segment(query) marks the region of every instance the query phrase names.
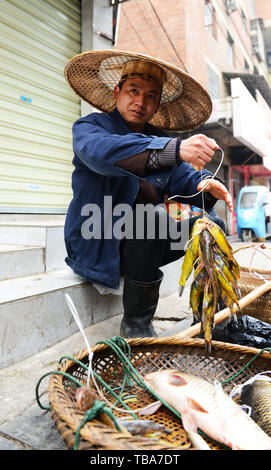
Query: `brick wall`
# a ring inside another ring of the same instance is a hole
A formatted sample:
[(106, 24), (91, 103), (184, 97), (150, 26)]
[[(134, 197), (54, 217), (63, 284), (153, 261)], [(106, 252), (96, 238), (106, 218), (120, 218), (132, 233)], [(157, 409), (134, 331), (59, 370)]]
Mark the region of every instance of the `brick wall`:
[[(205, 0), (131, 0), (121, 5), (121, 10), (117, 43), (115, 48), (148, 54), (173, 64), (188, 72), (206, 88), (208, 88), (207, 63), (221, 76), (221, 72), (236, 72), (245, 73), (245, 59), (251, 67), (249, 71), (253, 71), (251, 48), (251, 43), (249, 35), (249, 15), (248, 0), (240, 0), (239, 4), (247, 19), (247, 28), (243, 27), (240, 9), (228, 15), (225, 8), (224, 0), (212, 0), (216, 11), (216, 37), (213, 37), (211, 30), (206, 30), (204, 17), (205, 11)], [(232, 65), (228, 58), (228, 49), (227, 40), (229, 30), (234, 40), (234, 62)], [(221, 97), (225, 94), (221, 78)]]
[(255, 11), (256, 17), (261, 18), (265, 21), (269, 22), (270, 25), (271, 19), (271, 1), (269, 0), (255, 0)]
[(184, 45), (183, 12), (183, 2), (172, 0), (163, 1), (159, 0), (132, 0), (122, 4), (116, 48), (152, 55), (159, 59), (167, 61), (179, 67), (183, 68)]

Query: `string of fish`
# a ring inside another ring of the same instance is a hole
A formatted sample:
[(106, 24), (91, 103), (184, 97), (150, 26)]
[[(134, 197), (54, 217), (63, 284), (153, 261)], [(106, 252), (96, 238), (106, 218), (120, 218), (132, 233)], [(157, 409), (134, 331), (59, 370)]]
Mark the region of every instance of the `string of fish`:
[[(201, 322), (201, 330), (204, 336), (207, 351), (211, 352), (211, 343), (212, 329), (214, 325), (214, 315), (219, 309), (220, 298), (230, 310), (230, 314), (236, 320), (236, 311), (240, 309), (238, 301), (241, 295), (238, 285), (238, 280), (240, 276), (239, 266), (233, 255), (232, 249), (222, 229), (208, 217), (204, 205), (204, 200), (203, 189), (194, 194), (189, 196), (174, 195), (170, 198), (182, 197), (190, 198), (202, 193), (202, 197), (203, 217), (196, 220), (193, 225), (190, 237), (185, 247), (185, 252), (179, 284), (179, 295), (182, 296), (186, 284), (193, 270), (194, 270), (194, 276), (190, 288), (190, 305), (195, 320)], [(221, 148), (221, 160), (215, 173), (210, 179), (214, 178), (218, 172), (222, 164), (224, 157), (224, 153)]]

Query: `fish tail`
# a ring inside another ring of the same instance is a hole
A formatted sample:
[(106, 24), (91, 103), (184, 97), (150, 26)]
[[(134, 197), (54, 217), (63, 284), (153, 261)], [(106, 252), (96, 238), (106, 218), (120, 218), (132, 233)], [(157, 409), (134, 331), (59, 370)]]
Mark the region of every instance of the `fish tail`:
[(225, 298), (225, 302), (228, 306), (234, 304), (236, 304), (237, 308), (241, 312), (235, 288), (235, 286), (232, 286), (227, 280), (222, 272), (218, 269), (217, 270), (217, 276), (219, 284), (220, 289), (223, 297)]
[(183, 293), (184, 289), (184, 285), (179, 284), (178, 289), (178, 293), (180, 298), (181, 297)]
[(211, 339), (207, 338), (205, 338), (205, 343), (206, 351), (209, 355), (211, 352), (212, 346)]

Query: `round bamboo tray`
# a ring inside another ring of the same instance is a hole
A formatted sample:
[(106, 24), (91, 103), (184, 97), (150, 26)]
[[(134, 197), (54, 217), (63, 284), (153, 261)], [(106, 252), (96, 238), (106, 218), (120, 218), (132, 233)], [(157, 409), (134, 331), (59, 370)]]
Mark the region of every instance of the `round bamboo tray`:
[[(204, 340), (197, 338), (190, 338), (166, 337), (164, 338), (153, 338), (131, 339), (127, 340), (131, 350), (131, 363), (140, 375), (160, 369), (177, 367), (184, 372), (200, 376), (212, 382), (217, 381), (222, 382), (230, 378), (235, 374), (241, 372), (238, 376), (224, 384), (225, 391), (230, 392), (234, 386), (244, 382), (249, 378), (260, 372), (271, 369), (271, 353), (263, 352), (246, 368), (242, 370), (247, 363), (259, 353), (259, 349), (213, 341), (211, 354), (206, 353)], [(127, 435), (96, 419), (87, 422), (81, 429), (78, 450), (175, 450), (194, 449), (182, 425), (181, 419), (163, 405), (156, 413), (147, 418), (164, 425), (167, 431), (158, 439)], [(62, 375), (52, 375), (49, 383), (48, 394), (52, 417), (68, 449), (72, 449), (75, 441), (75, 434), (84, 416), (84, 412), (78, 409), (75, 399), (76, 387), (71, 380)], [(104, 381), (112, 386), (120, 386), (123, 382), (123, 364), (108, 345), (100, 344), (93, 347), (93, 369)], [(131, 409), (139, 409), (158, 400), (150, 393), (135, 383), (125, 387), (124, 391), (136, 397), (136, 401), (128, 404)], [(86, 383), (86, 370), (71, 359), (63, 359), (58, 369), (75, 377), (82, 383)], [(88, 365), (88, 350), (82, 350), (74, 358)], [(220, 450), (224, 447), (207, 439), (206, 440), (211, 449)], [(114, 403), (115, 399), (108, 393), (102, 392), (109, 402)], [(114, 414), (116, 418), (128, 415), (114, 409)], [(117, 403), (118, 409), (123, 406)]]

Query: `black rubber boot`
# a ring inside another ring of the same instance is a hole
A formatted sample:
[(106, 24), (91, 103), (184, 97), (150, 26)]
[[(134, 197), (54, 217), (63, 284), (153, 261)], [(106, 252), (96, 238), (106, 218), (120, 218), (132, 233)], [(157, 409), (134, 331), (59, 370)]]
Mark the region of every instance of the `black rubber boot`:
[(157, 335), (152, 324), (152, 319), (156, 310), (158, 302), (160, 285), (163, 278), (163, 274), (160, 270), (160, 276), (156, 281), (150, 282), (141, 282), (133, 280), (125, 276), (124, 278), (123, 299), (124, 313), (120, 328), (120, 335), (125, 338), (150, 337), (156, 337)]

